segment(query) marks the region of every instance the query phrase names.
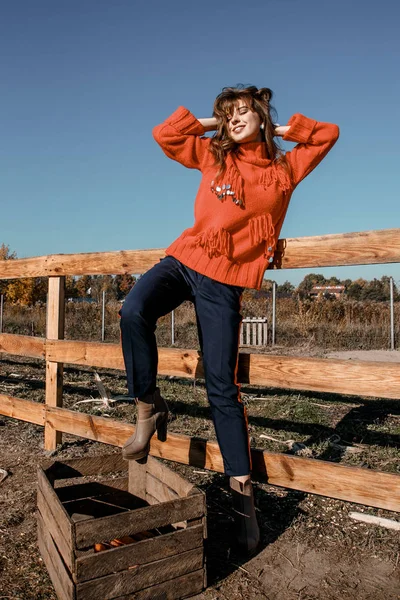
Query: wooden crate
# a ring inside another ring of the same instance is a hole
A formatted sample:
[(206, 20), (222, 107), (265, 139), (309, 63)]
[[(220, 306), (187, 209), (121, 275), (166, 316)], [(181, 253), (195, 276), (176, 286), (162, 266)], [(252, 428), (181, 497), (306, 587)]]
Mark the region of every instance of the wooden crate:
[[(48, 462), (38, 468), (37, 517), (39, 547), (59, 600), (172, 600), (189, 597), (201, 592), (206, 587), (204, 548), (206, 533), (206, 506), (204, 493), (156, 459), (149, 457), (146, 464), (123, 460), (119, 454)], [(109, 542), (136, 535), (143, 540), (112, 548)], [(108, 548), (97, 552), (99, 543)]]

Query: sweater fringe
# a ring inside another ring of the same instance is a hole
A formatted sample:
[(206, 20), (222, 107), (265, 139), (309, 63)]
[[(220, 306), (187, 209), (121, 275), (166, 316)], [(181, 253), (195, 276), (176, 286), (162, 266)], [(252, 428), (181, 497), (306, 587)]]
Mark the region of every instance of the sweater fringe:
[(230, 259), (232, 252), (232, 238), (230, 233), (224, 229), (209, 228), (205, 231), (197, 235), (195, 239), (195, 243), (196, 247), (203, 247), (209, 258), (216, 257), (223, 255)]
[(277, 183), (284, 193), (288, 192), (291, 188), (289, 176), (282, 167), (279, 167), (275, 165), (271, 165), (271, 167), (265, 170), (262, 175), (262, 183), (265, 190), (270, 186)]
[(275, 236), (275, 229), (272, 220), (271, 214), (268, 213), (254, 218), (249, 221), (250, 237), (250, 242), (253, 247), (258, 245), (265, 241), (264, 257), (268, 258), (273, 256), (276, 243)]

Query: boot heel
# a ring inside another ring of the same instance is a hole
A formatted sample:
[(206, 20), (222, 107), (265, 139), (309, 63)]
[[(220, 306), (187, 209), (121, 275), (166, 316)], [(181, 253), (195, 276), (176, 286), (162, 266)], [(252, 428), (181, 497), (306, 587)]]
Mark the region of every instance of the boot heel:
[(165, 442), (167, 438), (167, 415), (160, 424), (157, 425), (157, 437), (160, 442)]

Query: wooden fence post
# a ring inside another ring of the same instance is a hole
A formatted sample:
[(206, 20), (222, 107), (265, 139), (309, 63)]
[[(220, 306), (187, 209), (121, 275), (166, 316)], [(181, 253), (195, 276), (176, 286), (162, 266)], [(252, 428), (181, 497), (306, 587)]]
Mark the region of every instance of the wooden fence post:
[[(48, 277), (47, 317), (46, 338), (53, 340), (64, 339), (65, 310), (65, 277), (52, 277)], [(45, 401), (47, 406), (57, 407), (61, 407), (63, 402), (62, 396), (63, 386), (63, 364), (61, 363), (46, 360), (46, 378)], [(45, 427), (44, 446), (45, 450), (55, 450), (57, 445), (62, 442), (62, 433), (56, 430), (46, 421)]]

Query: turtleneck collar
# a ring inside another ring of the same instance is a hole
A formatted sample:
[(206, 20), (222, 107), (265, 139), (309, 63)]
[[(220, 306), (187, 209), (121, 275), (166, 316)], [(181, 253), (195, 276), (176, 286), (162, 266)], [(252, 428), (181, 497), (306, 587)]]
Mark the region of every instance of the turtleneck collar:
[(267, 149), (265, 142), (248, 142), (246, 143), (240, 144), (237, 151), (237, 155), (239, 159), (245, 162), (257, 165), (258, 166), (265, 166), (272, 161), (268, 158)]

